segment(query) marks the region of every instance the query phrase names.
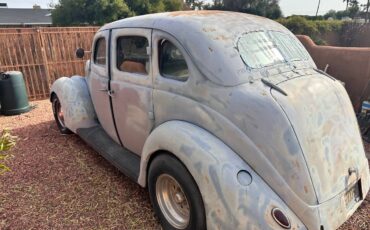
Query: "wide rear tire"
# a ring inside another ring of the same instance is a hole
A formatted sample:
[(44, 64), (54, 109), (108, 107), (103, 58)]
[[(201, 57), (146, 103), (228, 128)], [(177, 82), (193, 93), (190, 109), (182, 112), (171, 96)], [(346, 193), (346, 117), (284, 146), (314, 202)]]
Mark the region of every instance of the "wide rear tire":
[(153, 159), (150, 165), (148, 176), (148, 185), (150, 197), (153, 207), (164, 230), (176, 230), (180, 229), (193, 230), (201, 230), (206, 229), (206, 221), (203, 200), (197, 185), (192, 176), (181, 162), (176, 158), (168, 154), (161, 154)]

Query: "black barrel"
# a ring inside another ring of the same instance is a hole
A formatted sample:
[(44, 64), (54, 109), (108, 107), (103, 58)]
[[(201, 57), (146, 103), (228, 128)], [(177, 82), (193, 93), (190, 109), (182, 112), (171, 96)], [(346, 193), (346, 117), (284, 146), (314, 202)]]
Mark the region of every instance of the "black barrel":
[(4, 115), (15, 115), (27, 112), (31, 109), (30, 108), (27, 94), (24, 79), (22, 73), (18, 71), (10, 71), (8, 72), (0, 73), (0, 100), (1, 106), (0, 113)]

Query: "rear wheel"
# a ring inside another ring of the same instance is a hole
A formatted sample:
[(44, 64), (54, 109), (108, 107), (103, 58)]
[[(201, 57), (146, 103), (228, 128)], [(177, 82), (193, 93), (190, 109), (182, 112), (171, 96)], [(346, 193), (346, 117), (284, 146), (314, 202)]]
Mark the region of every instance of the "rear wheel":
[(55, 120), (57, 124), (58, 128), (62, 134), (72, 134), (72, 132), (65, 126), (64, 119), (64, 113), (59, 99), (55, 94), (52, 99), (52, 107)]
[(193, 178), (184, 165), (177, 159), (171, 155), (161, 154), (153, 160), (150, 166), (148, 176), (148, 184), (151, 201), (155, 211), (164, 229), (206, 229), (205, 212), (202, 198), (197, 185)]

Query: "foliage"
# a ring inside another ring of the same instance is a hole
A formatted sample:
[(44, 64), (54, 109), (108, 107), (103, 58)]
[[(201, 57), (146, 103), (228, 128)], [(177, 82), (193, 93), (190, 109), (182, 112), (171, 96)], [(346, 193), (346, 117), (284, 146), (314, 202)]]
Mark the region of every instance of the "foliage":
[(6, 151), (10, 149), (15, 146), (17, 137), (11, 135), (9, 130), (5, 129), (4, 129), (0, 138), (0, 151)]
[[(9, 130), (4, 129), (2, 132), (0, 139), (0, 152), (5, 152), (15, 146), (17, 137), (10, 134)], [(6, 172), (11, 170), (4, 164), (0, 162), (0, 175)], [(0, 153), (0, 161), (5, 160), (5, 159), (7, 156), (7, 154), (4, 154)]]
[(104, 23), (108, 21), (113, 21), (125, 17), (133, 15), (133, 14), (125, 2), (121, 0), (60, 0), (59, 3), (54, 6), (55, 8), (52, 12), (52, 16), (53, 24), (58, 25), (81, 25), (86, 24), (99, 25)]
[(343, 0), (343, 2), (346, 2), (347, 6), (346, 5), (346, 10), (339, 11), (331, 10), (327, 12), (324, 16), (325, 19), (331, 18), (336, 19), (341, 19), (347, 17), (353, 18), (357, 16), (359, 14), (360, 10), (360, 6), (358, 1), (356, 0)]
[(317, 44), (325, 44), (325, 41), (321, 40), (321, 35), (332, 31), (336, 32), (340, 32), (343, 26), (343, 22), (336, 20), (329, 21), (327, 20), (309, 20), (302, 16), (290, 16), (292, 17), (278, 19), (277, 21), (282, 24), (289, 29), (292, 33), (297, 34), (307, 35), (311, 37)]
[(276, 19), (282, 16), (282, 13), (279, 4), (279, 0), (213, 0), (213, 5), (208, 4), (203, 7), (206, 9), (214, 9), (221, 10), (234, 11), (253, 14), (262, 16), (274, 19)]
[(351, 46), (355, 38), (355, 36), (353, 35), (360, 33), (364, 31), (365, 27), (365, 25), (364, 24), (348, 21), (350, 22), (347, 22), (343, 23), (343, 25), (340, 31), (340, 35), (341, 44), (345, 46)]
[(199, 9), (203, 9), (205, 5), (204, 1), (200, 0), (185, 0), (186, 5), (188, 8), (189, 9), (194, 9), (192, 10)]
[(168, 11), (174, 11), (183, 9), (184, 4), (182, 0), (127, 0), (125, 1), (131, 10), (135, 15), (142, 15), (146, 14), (153, 13)]
[(86, 24), (95, 25), (101, 25), (105, 23), (128, 17), (136, 15), (140, 15), (159, 12), (180, 10), (183, 9), (184, 4), (182, 0), (60, 0), (59, 3), (53, 6), (55, 8), (52, 12), (52, 16), (53, 24), (65, 26), (66, 25), (82, 25)]

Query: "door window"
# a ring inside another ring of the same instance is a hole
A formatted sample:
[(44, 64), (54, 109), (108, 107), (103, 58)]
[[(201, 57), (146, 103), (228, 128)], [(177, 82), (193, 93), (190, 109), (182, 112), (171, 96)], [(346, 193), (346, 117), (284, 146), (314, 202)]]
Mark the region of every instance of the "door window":
[(99, 38), (96, 42), (94, 54), (94, 63), (100, 65), (106, 65), (106, 43), (105, 38)]
[(180, 50), (173, 44), (170, 41), (166, 40), (161, 40), (159, 46), (159, 67), (160, 73), (163, 77), (179, 81), (181, 81), (185, 82), (189, 77), (189, 72), (187, 64), (185, 59)]
[(117, 40), (117, 68), (121, 71), (125, 72), (142, 74), (147, 75), (150, 67), (149, 56), (147, 53), (147, 47), (149, 47), (147, 38), (139, 36), (126, 36), (124, 37), (119, 37)]

